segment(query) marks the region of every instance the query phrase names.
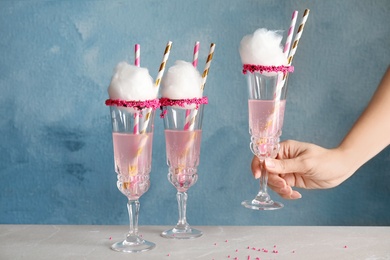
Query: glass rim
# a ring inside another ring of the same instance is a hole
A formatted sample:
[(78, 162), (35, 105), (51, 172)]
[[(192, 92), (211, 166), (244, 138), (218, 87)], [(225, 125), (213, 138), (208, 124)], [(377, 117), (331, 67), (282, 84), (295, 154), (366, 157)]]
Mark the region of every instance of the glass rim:
[(141, 101), (130, 100), (112, 99), (107, 99), (104, 103), (108, 106), (116, 106), (120, 107), (133, 108), (139, 110), (141, 110), (145, 108), (151, 108), (155, 110), (159, 107), (160, 107), (160, 100), (158, 98), (154, 99)]
[(204, 97), (199, 98), (179, 99), (174, 99), (164, 98), (160, 98), (160, 106), (162, 107), (179, 106), (185, 108), (187, 104), (188, 105), (196, 105), (196, 109), (197, 108), (201, 105), (208, 104), (208, 97), (206, 96)]
[(283, 74), (292, 73), (294, 70), (294, 66), (290, 65), (269, 66), (261, 65), (247, 64), (243, 64), (243, 71), (242, 69), (243, 74), (247, 74), (248, 72), (253, 74), (253, 73), (257, 72), (261, 74), (264, 73), (277, 72), (275, 73), (282, 72)]

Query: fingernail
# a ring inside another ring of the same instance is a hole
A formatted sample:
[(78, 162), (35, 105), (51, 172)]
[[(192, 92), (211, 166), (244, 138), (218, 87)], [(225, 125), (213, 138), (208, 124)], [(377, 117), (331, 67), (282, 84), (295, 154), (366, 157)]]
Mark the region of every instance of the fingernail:
[(255, 179), (259, 179), (261, 175), (261, 173), (257, 172), (255, 175)]
[(300, 193), (296, 192), (296, 193), (291, 194), (291, 198), (294, 199), (298, 199), (302, 198), (302, 195)]
[(265, 163), (267, 168), (274, 168), (275, 166), (274, 162), (270, 159), (265, 159)]

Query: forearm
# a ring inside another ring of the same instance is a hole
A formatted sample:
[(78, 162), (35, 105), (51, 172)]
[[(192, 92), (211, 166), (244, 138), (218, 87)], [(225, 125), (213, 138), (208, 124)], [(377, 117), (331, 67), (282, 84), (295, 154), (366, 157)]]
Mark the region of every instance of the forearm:
[(390, 144), (390, 67), (388, 67), (387, 71), (372, 98), (368, 105), (337, 149), (341, 151), (345, 160), (349, 165), (349, 171), (354, 172), (361, 166)]

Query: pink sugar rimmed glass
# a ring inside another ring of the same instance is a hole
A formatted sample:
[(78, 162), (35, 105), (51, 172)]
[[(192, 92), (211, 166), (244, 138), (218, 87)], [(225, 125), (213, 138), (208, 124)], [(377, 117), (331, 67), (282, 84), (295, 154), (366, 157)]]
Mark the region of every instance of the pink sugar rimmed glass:
[(188, 224), (186, 216), (187, 200), (188, 196), (187, 192), (189, 188), (195, 184), (198, 178), (197, 169), (199, 164), (201, 140), (202, 136), (202, 124), (204, 104), (194, 105), (190, 108), (185, 108), (178, 106), (163, 106), (163, 118), (165, 131), (166, 151), (168, 170), (168, 180), (177, 190), (176, 196), (178, 204), (179, 218), (176, 226), (161, 233), (162, 237), (174, 239), (190, 239), (202, 236), (202, 231), (193, 228)]
[(117, 174), (117, 187), (122, 194), (126, 196), (128, 200), (127, 205), (130, 223), (130, 229), (125, 239), (116, 243), (111, 246), (111, 250), (128, 253), (135, 253), (147, 251), (154, 248), (155, 244), (142, 238), (138, 233), (138, 222), (140, 206), (139, 198), (150, 188), (150, 177), (152, 158), (153, 124), (155, 113), (155, 109), (151, 108), (140, 108), (126, 107), (110, 105), (112, 129), (115, 171)]
[(281, 72), (262, 72), (255, 71), (250, 73), (246, 73), (248, 92), (249, 128), (249, 132), (251, 136), (250, 148), (252, 152), (260, 161), (261, 172), (260, 183), (260, 189), (254, 199), (250, 200), (246, 200), (241, 203), (246, 208), (257, 210), (273, 210), (282, 208), (284, 204), (272, 200), (267, 190), (268, 174), (263, 162), (267, 158), (275, 158), (279, 150), (279, 143), (283, 125), (287, 91), (287, 80), (288, 74)]

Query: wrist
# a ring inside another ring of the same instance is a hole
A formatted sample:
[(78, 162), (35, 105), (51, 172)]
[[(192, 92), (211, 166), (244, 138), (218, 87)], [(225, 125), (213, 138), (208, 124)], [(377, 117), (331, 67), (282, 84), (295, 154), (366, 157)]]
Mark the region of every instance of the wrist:
[(361, 157), (356, 151), (356, 149), (345, 147), (341, 145), (334, 149), (337, 157), (340, 162), (342, 174), (344, 175), (344, 179), (348, 178), (353, 174), (361, 167), (364, 162), (362, 162)]

